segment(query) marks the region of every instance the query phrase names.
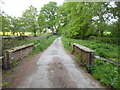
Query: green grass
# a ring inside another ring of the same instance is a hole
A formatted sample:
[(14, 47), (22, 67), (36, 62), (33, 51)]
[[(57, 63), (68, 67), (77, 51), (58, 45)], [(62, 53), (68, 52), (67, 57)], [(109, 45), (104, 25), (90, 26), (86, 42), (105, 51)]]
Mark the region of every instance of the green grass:
[[(35, 49), (33, 51), (32, 54), (35, 54), (44, 50), (55, 40), (58, 36), (54, 35), (49, 35), (51, 36), (48, 35), (46, 36), (42, 36), (41, 38), (37, 38), (36, 43), (35, 41), (36, 46), (38, 43), (39, 45), (33, 48)], [(39, 44), (39, 43), (40, 43), (41, 44)]]
[[(3, 42), (3, 47), (13, 48), (19, 46), (31, 43), (34, 43), (36, 45), (40, 43), (40, 45), (36, 47), (34, 47), (34, 49), (32, 53), (33, 54), (35, 54), (42, 51), (48, 47), (58, 36), (52, 34), (46, 33), (48, 34), (44, 34), (39, 37), (36, 37), (29, 39), (15, 40), (17, 39), (11, 40), (7, 40), (9, 41), (5, 40)], [(5, 50), (6, 51), (5, 49), (3, 52), (3, 54)]]
[(16, 67), (19, 63), (20, 62), (16, 59), (13, 59), (12, 61), (12, 65), (11, 63), (12, 67)]
[[(95, 40), (80, 40), (68, 38), (64, 36), (63, 38), (62, 36), (62, 41), (64, 45), (65, 48), (71, 51), (72, 50), (72, 46), (68, 43), (77, 43), (81, 45), (85, 46), (93, 50), (95, 50), (95, 54), (94, 52), (95, 55), (110, 59), (115, 61), (120, 62), (120, 60), (118, 54), (118, 47), (120, 47), (120, 46), (118, 46), (114, 44), (103, 43), (103, 42)], [(95, 78), (101, 81), (100, 82), (100, 83), (108, 87), (119, 88), (120, 88), (120, 71), (119, 73), (120, 68), (119, 70), (120, 67), (117, 66), (107, 62), (102, 61), (98, 59), (94, 59), (94, 65), (92, 67), (92, 72), (90, 74)], [(81, 64), (80, 60), (78, 61), (76, 61), (80, 64)]]
[(116, 61), (120, 62), (120, 59), (118, 53), (118, 48), (120, 48), (120, 46), (114, 44), (102, 43), (101, 41), (93, 40), (80, 40), (74, 39), (63, 37), (62, 40), (65, 47), (66, 48), (69, 50), (72, 50), (72, 48), (67, 42), (73, 43), (77, 43), (81, 45), (85, 46), (93, 50), (95, 50), (95, 54), (96, 56), (100, 56), (106, 58)]
[(7, 87), (11, 85), (11, 83), (7, 82), (2, 82), (2, 87)]
[(119, 79), (120, 75), (118, 68), (119, 70), (120, 67), (117, 66), (107, 62), (102, 61), (98, 59), (95, 59), (94, 62), (94, 67), (93, 65), (94, 68), (91, 74), (92, 76), (93, 74), (93, 78), (94, 77), (99, 80), (100, 80), (100, 83), (109, 87), (118, 88), (120, 88), (119, 84), (120, 86), (120, 80), (119, 82), (120, 78)]
[(6, 74), (10, 74), (14, 72), (13, 69), (11, 69), (3, 72)]

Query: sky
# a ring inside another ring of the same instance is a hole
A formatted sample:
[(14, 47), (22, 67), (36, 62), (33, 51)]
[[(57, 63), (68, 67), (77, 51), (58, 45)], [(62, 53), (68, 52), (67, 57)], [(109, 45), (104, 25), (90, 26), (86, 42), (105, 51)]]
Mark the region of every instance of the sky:
[(58, 5), (59, 5), (63, 4), (64, 0), (0, 0), (0, 2), (1, 10), (5, 12), (7, 14), (11, 16), (20, 17), (22, 16), (23, 11), (24, 11), (29, 8), (30, 5), (32, 5), (37, 8), (38, 12), (40, 11), (41, 7), (45, 6), (43, 5), (49, 3), (51, 1), (56, 1)]
[[(30, 5), (32, 5), (37, 8), (37, 9), (39, 13), (40, 9), (44, 6), (44, 4), (50, 3), (48, 2), (53, 1), (57, 2), (58, 6), (59, 5), (63, 4), (64, 0), (0, 0), (1, 11), (2, 10), (3, 11), (10, 16), (15, 17), (13, 16), (17, 17), (21, 17), (23, 12), (24, 11), (29, 8)], [(110, 23), (116, 21), (116, 19), (111, 19)], [(113, 3), (110, 4), (115, 5)]]

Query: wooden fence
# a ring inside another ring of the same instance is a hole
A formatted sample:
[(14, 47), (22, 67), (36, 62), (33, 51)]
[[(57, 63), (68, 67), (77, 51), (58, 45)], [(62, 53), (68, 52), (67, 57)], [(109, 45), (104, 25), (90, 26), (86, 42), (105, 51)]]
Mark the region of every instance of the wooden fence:
[(94, 53), (95, 51), (88, 48), (75, 43), (72, 44), (73, 50), (73, 52), (76, 52), (86, 64), (88, 66), (94, 65), (93, 64), (94, 57), (95, 58), (100, 59), (100, 60), (108, 62), (118, 66), (120, 66), (120, 63), (115, 61), (111, 60), (98, 56), (94, 56)]
[(2, 61), (3, 64), (2, 65), (4, 69), (7, 69), (11, 68), (11, 64), (13, 60), (19, 60), (23, 58), (32, 52), (34, 45), (34, 43), (30, 43), (32, 44), (29, 44), (17, 47), (10, 49), (5, 51), (4, 57)]

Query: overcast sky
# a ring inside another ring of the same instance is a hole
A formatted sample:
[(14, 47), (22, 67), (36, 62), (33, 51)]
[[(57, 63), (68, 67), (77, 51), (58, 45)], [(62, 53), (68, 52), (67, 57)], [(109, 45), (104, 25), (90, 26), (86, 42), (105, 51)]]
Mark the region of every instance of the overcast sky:
[(32, 5), (37, 8), (38, 11), (40, 11), (40, 8), (44, 6), (44, 4), (46, 4), (50, 2), (51, 1), (56, 1), (58, 5), (59, 5), (63, 4), (64, 0), (0, 0), (0, 4), (2, 11), (3, 11), (7, 14), (11, 16), (21, 17), (24, 10), (28, 9), (30, 5)]
[[(0, 0), (0, 4), (2, 11), (3, 11), (7, 14), (11, 16), (20, 17), (22, 16), (23, 11), (24, 11), (29, 8), (30, 5), (32, 5), (37, 8), (38, 12), (40, 11), (41, 7), (45, 6), (43, 5), (49, 3), (51, 1), (56, 1), (58, 5), (59, 5), (63, 4), (64, 0)], [(112, 21), (116, 21), (116, 19), (111, 19), (110, 24)], [(114, 5), (112, 2), (111, 5)]]

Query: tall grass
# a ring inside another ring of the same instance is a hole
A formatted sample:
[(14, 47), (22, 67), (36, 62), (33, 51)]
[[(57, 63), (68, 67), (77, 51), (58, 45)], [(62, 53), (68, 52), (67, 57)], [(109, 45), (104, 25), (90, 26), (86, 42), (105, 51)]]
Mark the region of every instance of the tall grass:
[[(95, 78), (101, 81), (100, 82), (100, 83), (108, 87), (119, 88), (120, 88), (120, 67), (107, 62), (102, 61), (98, 59), (95, 59), (93, 63), (94, 63), (92, 67), (92, 72), (90, 74)], [(104, 43), (100, 41), (94, 40), (81, 40), (73, 39), (65, 37), (62, 37), (62, 41), (64, 45), (65, 48), (69, 50), (72, 50), (72, 46), (68, 43), (77, 43), (92, 49), (95, 50), (95, 55), (96, 55), (106, 58), (119, 62), (120, 62), (120, 59), (118, 53), (118, 47), (120, 47), (120, 46), (115, 45), (117, 44), (112, 44)], [(79, 62), (80, 64), (80, 59)]]
[[(34, 43), (38, 46), (35, 46), (33, 51), (32, 54), (35, 54), (44, 50), (57, 38), (59, 37), (55, 35), (49, 35), (45, 36), (47, 35), (40, 37), (41, 38), (36, 38), (36, 40), (34, 40)], [(31, 40), (31, 42), (32, 42), (32, 41)], [(37, 45), (38, 44), (40, 45)]]
[(73, 48), (66, 42), (75, 43), (77, 43), (81, 45), (85, 46), (93, 50), (95, 50), (95, 54), (96, 56), (100, 56), (106, 58), (116, 61), (120, 62), (120, 60), (118, 52), (118, 48), (120, 48), (120, 46), (116, 45), (117, 44), (112, 44), (104, 43), (100, 41), (94, 40), (80, 40), (74, 39), (63, 37), (62, 40), (65, 47), (66, 48), (70, 50)]

